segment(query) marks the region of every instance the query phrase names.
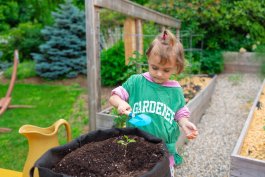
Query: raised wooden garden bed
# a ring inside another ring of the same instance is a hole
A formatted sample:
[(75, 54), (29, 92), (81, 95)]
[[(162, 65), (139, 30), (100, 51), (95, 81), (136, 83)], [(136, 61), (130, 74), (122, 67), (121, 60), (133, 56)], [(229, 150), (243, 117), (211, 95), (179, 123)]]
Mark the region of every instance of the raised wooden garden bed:
[(224, 72), (229, 73), (239, 72), (248, 73), (257, 73), (260, 71), (261, 67), (261, 60), (259, 56), (256, 53), (252, 52), (246, 52), (242, 53), (238, 52), (225, 52), (223, 53), (224, 63)]
[(231, 155), (231, 161), (230, 172), (231, 176), (242, 177), (265, 177), (265, 79), (262, 85), (253, 104), (247, 119), (245, 123), (239, 138), (233, 151)]
[[(196, 124), (200, 121), (201, 118), (208, 106), (216, 84), (216, 80), (217, 76), (215, 76), (209, 80), (208, 84), (199, 91), (195, 96), (195, 97), (190, 100), (187, 105), (190, 111), (191, 111), (191, 115), (190, 120)], [(112, 107), (110, 107), (98, 113), (97, 114), (96, 121), (96, 125), (97, 129), (106, 129), (110, 128), (114, 126), (114, 118), (118, 116), (112, 115), (110, 114)], [(184, 144), (186, 138), (183, 132), (178, 141), (177, 146), (180, 147)]]

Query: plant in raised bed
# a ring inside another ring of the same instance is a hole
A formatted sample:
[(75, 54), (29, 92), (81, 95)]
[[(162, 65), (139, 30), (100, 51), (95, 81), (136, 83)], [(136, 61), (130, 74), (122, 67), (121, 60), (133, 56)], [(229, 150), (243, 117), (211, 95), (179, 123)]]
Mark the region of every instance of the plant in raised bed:
[(265, 105), (265, 80), (264, 80), (260, 90), (253, 104), (239, 138), (233, 151), (231, 155), (231, 163), (230, 172), (231, 176), (264, 176), (265, 172), (265, 109), (263, 105)]
[(185, 98), (187, 103), (195, 97), (197, 93), (198, 93), (206, 87), (212, 79), (212, 77), (207, 75), (194, 75), (192, 76), (187, 76), (180, 80), (179, 82), (183, 89), (184, 95)]
[(113, 110), (112, 108), (110, 114), (115, 115), (117, 116), (114, 118), (114, 124), (116, 128), (124, 128), (126, 125), (126, 121), (128, 117), (127, 115), (119, 115), (117, 108), (113, 108)]
[(259, 100), (256, 105), (256, 108), (253, 115), (253, 118), (243, 143), (242, 149), (240, 154), (247, 157), (263, 160), (265, 160), (265, 134), (264, 130), (265, 124), (265, 108), (262, 106), (265, 105), (265, 87), (264, 87), (259, 99)]

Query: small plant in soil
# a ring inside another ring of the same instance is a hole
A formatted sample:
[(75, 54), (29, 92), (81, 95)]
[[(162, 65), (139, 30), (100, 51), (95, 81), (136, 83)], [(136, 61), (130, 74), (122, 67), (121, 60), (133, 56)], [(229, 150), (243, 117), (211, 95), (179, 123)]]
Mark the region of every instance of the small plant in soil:
[(126, 157), (127, 151), (127, 146), (128, 144), (136, 142), (136, 140), (132, 138), (132, 139), (125, 135), (123, 135), (121, 140), (118, 140), (117, 143), (120, 144), (125, 147), (125, 152), (124, 157)]
[[(121, 176), (125, 177), (129, 176), (132, 177), (136, 177), (141, 176), (151, 169), (166, 156), (167, 157), (168, 155), (164, 148), (163, 143), (153, 143), (146, 141), (143, 137), (139, 137), (134, 135), (120, 135), (120, 136), (107, 139), (102, 141), (94, 142), (90, 142), (77, 149), (69, 153), (62, 158), (52, 169), (55, 173), (62, 173), (66, 174), (70, 176), (83, 177), (104, 177), (102, 176), (115, 177)], [(125, 151), (127, 151), (124, 157)]]
[(124, 135), (123, 137), (122, 135), (122, 139), (117, 141), (117, 143), (122, 145), (125, 146), (126, 146), (130, 143), (137, 142), (135, 140), (128, 137), (129, 136)]

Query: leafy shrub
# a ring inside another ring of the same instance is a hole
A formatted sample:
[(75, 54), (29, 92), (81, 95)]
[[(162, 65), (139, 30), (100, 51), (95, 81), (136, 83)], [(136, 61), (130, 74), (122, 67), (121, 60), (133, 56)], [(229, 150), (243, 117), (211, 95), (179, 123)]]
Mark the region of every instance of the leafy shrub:
[(101, 77), (102, 85), (107, 86), (113, 86), (118, 85), (125, 81), (126, 79), (121, 77), (123, 76), (123, 75), (126, 71), (128, 67), (125, 64), (124, 46), (124, 42), (123, 41), (119, 41), (112, 47), (106, 50), (103, 50), (101, 53)]
[(260, 0), (252, 0), (230, 1), (225, 0), (221, 1), (211, 0), (207, 1), (189, 0), (183, 0), (166, 2), (162, 3), (158, 0), (150, 0), (146, 6), (182, 20), (181, 30), (189, 30), (196, 34), (204, 34), (204, 47), (208, 50), (223, 50), (225, 49), (238, 51), (242, 47), (248, 49), (248, 51), (252, 51), (251, 47), (255, 42), (265, 43), (265, 33), (264, 18), (265, 20), (264, 12), (265, 8), (264, 3), (261, 3)]
[(147, 57), (146, 55), (142, 55), (137, 51), (135, 51), (134, 54), (134, 56), (129, 58), (129, 63), (128, 63), (126, 71), (123, 74), (123, 76), (121, 76), (121, 80), (127, 80), (131, 75), (139, 73), (143, 73), (148, 71)]
[(38, 47), (43, 41), (42, 37), (41, 37), (40, 33), (42, 26), (39, 24), (34, 24), (30, 22), (26, 23), (22, 23), (18, 25), (20, 26), (13, 28), (6, 34), (1, 36), (0, 38), (2, 39), (2, 44), (0, 41), (0, 49), (3, 53), (1, 60), (13, 61), (14, 50), (17, 49), (19, 50), (20, 61), (29, 60), (32, 58), (30, 54), (32, 52), (37, 52), (39, 51)]
[(265, 45), (259, 45), (256, 50), (256, 52), (259, 57), (259, 59), (260, 59), (262, 64), (261, 65), (261, 76), (264, 77), (265, 77)]
[(0, 32), (9, 30), (10, 28), (11, 27), (18, 22), (19, 18), (19, 7), (18, 2), (10, 1), (1, 1), (0, 6)]
[[(18, 64), (17, 73), (17, 79), (23, 79), (36, 76), (35, 65), (36, 64), (32, 61), (26, 61), (22, 63), (20, 63)], [(4, 76), (7, 78), (11, 78), (13, 69), (13, 67), (14, 66), (10, 67), (6, 70), (4, 72)]]
[(202, 73), (211, 74), (216, 74), (222, 72), (224, 68), (224, 62), (220, 51), (204, 51), (203, 56), (201, 62), (201, 69)]
[(129, 58), (129, 62), (128, 65), (125, 65), (124, 46), (124, 41), (120, 41), (117, 43), (112, 47), (108, 49), (101, 52), (101, 77), (102, 85), (107, 86), (114, 86), (119, 85), (126, 81), (131, 75), (138, 73), (146, 72), (148, 70), (147, 65), (147, 60), (146, 55), (142, 55), (138, 52), (136, 51), (134, 52), (134, 56)]
[(11, 62), (3, 61), (5, 62), (0, 62), (0, 71), (3, 71), (7, 69), (12, 66), (12, 63)]
[(185, 68), (184, 72), (187, 74), (197, 74), (201, 73), (201, 53), (195, 52), (187, 52), (189, 53), (185, 53)]

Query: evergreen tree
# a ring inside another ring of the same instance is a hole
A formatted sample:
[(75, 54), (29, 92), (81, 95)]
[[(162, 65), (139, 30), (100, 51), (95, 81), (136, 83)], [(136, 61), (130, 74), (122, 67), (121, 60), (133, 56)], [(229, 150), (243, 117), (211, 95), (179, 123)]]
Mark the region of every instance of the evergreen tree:
[(44, 78), (53, 79), (63, 78), (65, 77), (70, 78), (75, 77), (79, 74), (86, 74), (86, 53), (85, 18), (85, 14), (72, 4), (71, 0), (67, 0), (64, 4), (58, 5), (61, 7), (57, 9), (57, 12), (52, 12), (52, 16), (54, 17), (54, 22), (53, 26), (46, 26), (41, 32), (46, 42), (39, 46), (40, 53), (31, 53), (36, 62), (36, 68), (37, 74)]

